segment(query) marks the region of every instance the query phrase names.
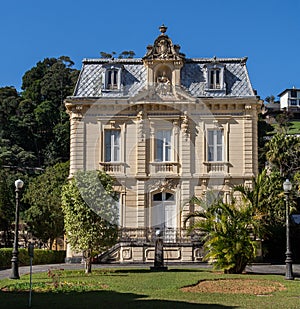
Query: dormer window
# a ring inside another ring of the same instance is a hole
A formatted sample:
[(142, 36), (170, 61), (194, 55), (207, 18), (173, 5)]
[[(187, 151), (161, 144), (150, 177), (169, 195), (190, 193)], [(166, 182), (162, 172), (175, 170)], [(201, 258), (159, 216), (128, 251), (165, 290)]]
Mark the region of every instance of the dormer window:
[(107, 68), (105, 74), (105, 90), (120, 90), (121, 86), (121, 67), (117, 67), (113, 66)]
[(220, 63), (211, 63), (206, 66), (207, 72), (207, 83), (206, 90), (226, 90), (224, 79), (224, 65)]
[(108, 74), (107, 79), (107, 87), (105, 88), (113, 90), (118, 89), (118, 70), (114, 69), (110, 70), (109, 69), (107, 76)]
[(209, 88), (212, 89), (220, 89), (220, 71), (222, 71), (218, 68), (210, 70), (209, 75)]

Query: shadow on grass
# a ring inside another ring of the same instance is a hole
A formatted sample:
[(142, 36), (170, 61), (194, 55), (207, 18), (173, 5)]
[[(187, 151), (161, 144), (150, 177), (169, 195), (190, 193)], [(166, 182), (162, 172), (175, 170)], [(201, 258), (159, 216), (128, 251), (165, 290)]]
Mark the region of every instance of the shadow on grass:
[[(199, 303), (201, 304), (190, 303), (182, 301), (146, 299), (147, 295), (142, 295), (130, 293), (120, 293), (112, 291), (94, 291), (90, 292), (49, 293), (34, 293), (32, 297), (32, 304), (31, 308), (59, 308), (66, 309), (70, 308), (74, 309), (78, 308), (82, 309), (87, 308), (111, 308), (109, 309), (118, 308), (163, 308), (214, 308), (218, 309), (237, 308), (233, 306), (227, 306), (215, 304)], [(0, 292), (0, 303), (2, 308), (13, 308), (15, 309), (28, 307), (28, 293)]]
[[(285, 276), (285, 271), (277, 272), (279, 271), (269, 271), (261, 272), (257, 271), (247, 270), (245, 274), (250, 275), (270, 275)], [(300, 273), (298, 272), (293, 272), (293, 275), (295, 279), (300, 280)]]
[[(168, 270), (162, 271), (161, 272), (163, 273), (170, 272), (177, 273), (184, 272), (188, 273), (189, 272), (209, 272), (212, 270), (210, 269), (183, 269), (169, 268)], [(150, 265), (148, 269), (118, 269), (114, 270), (114, 273), (153, 273), (154, 271), (152, 271), (151, 272), (150, 267)], [(161, 271), (155, 271), (155, 272), (159, 272)]]

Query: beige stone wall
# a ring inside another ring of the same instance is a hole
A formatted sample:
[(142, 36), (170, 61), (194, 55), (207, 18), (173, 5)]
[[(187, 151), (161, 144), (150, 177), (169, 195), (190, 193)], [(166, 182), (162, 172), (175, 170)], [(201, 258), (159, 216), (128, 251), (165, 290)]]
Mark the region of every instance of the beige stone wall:
[[(151, 226), (151, 213), (152, 193), (158, 190), (163, 191), (170, 190), (175, 196), (176, 218), (177, 229), (182, 227), (184, 218), (191, 210), (187, 202), (194, 195), (200, 196), (207, 190), (225, 190), (225, 182), (227, 190), (237, 184), (242, 184), (250, 180), (257, 171), (257, 100), (253, 98), (245, 101), (230, 99), (230, 104), (226, 99), (203, 102), (211, 112), (211, 116), (203, 115), (203, 104), (197, 104), (193, 102), (179, 102), (174, 103), (152, 102), (141, 104), (135, 107), (126, 104), (120, 105), (116, 112), (115, 102), (111, 104), (99, 100), (87, 108), (78, 109), (78, 106), (84, 106), (84, 102), (77, 102), (73, 108), (77, 113), (75, 117), (71, 108), (71, 164), (70, 171), (71, 175), (77, 170), (84, 169), (88, 170), (109, 168), (108, 172), (116, 179), (116, 188), (123, 192), (121, 227), (142, 228)], [(161, 123), (172, 130), (173, 164), (163, 164), (153, 163), (155, 142), (154, 137), (156, 128)], [(207, 161), (207, 147), (205, 138), (207, 130), (218, 126), (224, 131), (224, 162), (215, 167)], [(104, 161), (104, 129), (117, 127), (121, 133), (121, 161), (119, 165), (114, 163), (107, 165)], [(142, 110), (144, 114), (138, 114)]]

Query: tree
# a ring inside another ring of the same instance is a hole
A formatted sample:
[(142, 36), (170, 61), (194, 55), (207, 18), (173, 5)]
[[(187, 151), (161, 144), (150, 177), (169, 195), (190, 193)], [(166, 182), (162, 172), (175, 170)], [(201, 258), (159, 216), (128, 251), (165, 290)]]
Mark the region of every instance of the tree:
[(275, 96), (273, 95), (269, 95), (271, 96), (267, 96), (265, 99), (265, 101), (271, 104), (274, 104), (275, 102)]
[(3, 235), (2, 238), (5, 247), (10, 247), (12, 246), (11, 239), (12, 241), (11, 232), (11, 226), (14, 220), (15, 206), (11, 197), (12, 197), (11, 190), (8, 185), (7, 178), (7, 174), (4, 170), (0, 170), (0, 231), (3, 231)]
[(277, 169), (282, 177), (288, 178), (293, 176), (296, 171), (300, 169), (300, 140), (298, 137), (281, 133), (276, 133), (272, 138), (266, 145), (266, 157), (272, 165), (272, 169), (273, 168)]
[(117, 238), (118, 203), (117, 201), (118, 197), (112, 186), (113, 182), (112, 178), (108, 175), (102, 172), (90, 171), (78, 171), (75, 175), (63, 189), (62, 196), (62, 204), (64, 216), (65, 228), (67, 239), (73, 250), (83, 251), (85, 262), (85, 267), (86, 273), (90, 273), (93, 252), (103, 250), (114, 244)]
[(131, 59), (135, 56), (135, 52), (131, 50), (129, 51), (125, 51), (127, 50), (123, 51), (120, 53), (118, 58), (121, 59), (125, 58), (130, 59)]
[(273, 126), (267, 122), (263, 118), (262, 114), (259, 114), (258, 119), (258, 158), (259, 170), (262, 171), (265, 167), (267, 159), (266, 158), (266, 148), (265, 150), (266, 139), (272, 135), (274, 130)]
[[(135, 52), (131, 50), (128, 51), (126, 50), (119, 53), (118, 58), (121, 59), (131, 59), (135, 56)], [(108, 52), (101, 51), (100, 54), (101, 58), (108, 59), (113, 59), (115, 57), (116, 53), (117, 52), (106, 53)]]
[(237, 202), (233, 197), (231, 203), (225, 203), (217, 198), (210, 207), (205, 206), (205, 200), (204, 202), (196, 198), (192, 199), (202, 206), (202, 210), (189, 215), (186, 219), (186, 221), (193, 217), (199, 219), (191, 226), (190, 231), (199, 230), (205, 233), (204, 240), (204, 246), (206, 253), (204, 259), (211, 261), (215, 269), (220, 269), (227, 273), (242, 273), (248, 263), (254, 259), (256, 254), (256, 243), (254, 235), (259, 235), (259, 222), (256, 217), (251, 204)]
[(28, 187), (24, 195), (24, 200), (30, 207), (25, 211), (24, 218), (28, 226), (31, 233), (45, 244), (49, 244), (49, 248), (51, 249), (54, 241), (57, 237), (62, 237), (64, 232), (64, 226), (63, 215), (61, 205), (61, 196), (62, 186), (66, 183), (69, 170), (69, 162), (56, 164), (55, 166), (46, 168), (45, 172), (41, 175), (30, 179)]
[[(284, 179), (278, 170), (270, 171), (266, 169), (252, 181), (252, 188), (246, 187), (241, 185), (234, 187), (234, 191), (240, 193), (245, 203), (251, 204), (253, 209), (255, 209), (260, 223), (260, 237), (262, 238), (263, 252), (264, 256), (268, 259), (283, 260), (284, 256), (285, 241), (284, 237), (285, 233), (285, 214), (286, 208), (283, 190), (283, 183)], [(298, 213), (296, 199), (297, 201), (297, 173), (292, 181), (295, 185), (291, 193), (290, 204), (289, 202), (291, 214), (292, 212)]]
[(109, 59), (113, 58), (116, 53), (116, 52), (109, 53), (101, 51), (100, 54), (101, 58), (108, 59)]
[[(18, 106), (18, 114), (12, 119), (14, 127), (19, 128), (19, 135), (23, 138), (18, 145), (25, 149), (29, 149), (35, 153), (38, 160), (37, 164), (40, 166), (47, 165), (54, 165), (55, 163), (67, 161), (69, 156), (69, 148), (65, 145), (69, 145), (69, 121), (63, 102), (66, 96), (71, 95), (75, 86), (78, 74), (78, 70), (72, 69), (73, 61), (68, 57), (62, 56), (58, 58), (46, 58), (24, 74), (23, 79), (21, 100)], [(64, 141), (60, 138), (64, 136)]]

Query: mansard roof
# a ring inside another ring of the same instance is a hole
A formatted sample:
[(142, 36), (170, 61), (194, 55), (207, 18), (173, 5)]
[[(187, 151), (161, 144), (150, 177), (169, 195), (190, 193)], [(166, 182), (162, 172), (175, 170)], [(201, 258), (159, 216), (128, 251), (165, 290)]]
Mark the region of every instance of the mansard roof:
[[(128, 98), (136, 96), (139, 92), (143, 91), (147, 88), (147, 84), (153, 82), (147, 73), (147, 67), (153, 70), (156, 64), (161, 65), (169, 65), (174, 68), (180, 68), (180, 87), (184, 90), (192, 97), (244, 97), (255, 96), (249, 78), (246, 66), (247, 58), (196, 58), (190, 59), (186, 58), (184, 54), (180, 52), (180, 46), (173, 43), (171, 39), (165, 34), (167, 27), (163, 25), (159, 28), (161, 33), (155, 40), (153, 45), (148, 45), (146, 54), (143, 58), (127, 59), (84, 59), (83, 64), (74, 94), (75, 97), (89, 97)], [(209, 77), (208, 71), (214, 68), (220, 68), (222, 71), (221, 85), (220, 89), (209, 89), (208, 81)], [(120, 71), (118, 89), (108, 90), (105, 86), (107, 76), (106, 72), (114, 68)], [(178, 76), (176, 82), (176, 87), (178, 87)]]
[[(255, 96), (249, 77), (246, 65), (247, 58), (217, 58), (200, 58), (186, 59), (181, 70), (181, 86), (193, 97), (242, 97)], [(147, 71), (142, 58), (137, 58), (133, 59), (84, 59), (80, 75), (74, 93), (74, 97), (133, 97), (141, 91), (147, 86)], [(207, 65), (215, 63), (216, 61), (224, 66), (224, 81), (226, 85), (226, 91), (222, 92), (217, 90), (207, 90), (207, 74), (206, 69)], [(101, 87), (106, 69), (114, 66), (122, 66), (122, 86), (120, 91), (102, 91)]]

